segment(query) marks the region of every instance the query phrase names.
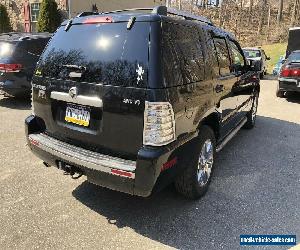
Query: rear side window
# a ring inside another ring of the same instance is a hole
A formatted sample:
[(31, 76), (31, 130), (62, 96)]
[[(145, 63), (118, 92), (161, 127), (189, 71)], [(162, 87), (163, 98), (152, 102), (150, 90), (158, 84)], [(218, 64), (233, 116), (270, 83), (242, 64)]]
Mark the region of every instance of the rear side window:
[(177, 86), (183, 84), (187, 84), (197, 82), (204, 80), (204, 64), (203, 49), (200, 40), (200, 36), (197, 28), (193, 27), (185, 26), (177, 24), (167, 23), (163, 23), (163, 63), (165, 79), (168, 86)]
[(15, 48), (15, 44), (11, 43), (4, 42), (0, 42), (0, 62), (5, 63), (7, 63), (11, 58), (11, 57), (13, 54)]
[(217, 56), (219, 62), (220, 74), (222, 76), (224, 76), (230, 74), (230, 59), (226, 42), (224, 38), (214, 38), (214, 40)]
[[(101, 83), (105, 85), (109, 85), (131, 87), (147, 87), (149, 38), (150, 23), (136, 23), (130, 31), (127, 28), (127, 23), (97, 24), (74, 25), (66, 32), (62, 26), (51, 40), (40, 60), (38, 67), (41, 71), (43, 76), (64, 79), (69, 79), (80, 82)], [(72, 73), (80, 68), (80, 72)]]

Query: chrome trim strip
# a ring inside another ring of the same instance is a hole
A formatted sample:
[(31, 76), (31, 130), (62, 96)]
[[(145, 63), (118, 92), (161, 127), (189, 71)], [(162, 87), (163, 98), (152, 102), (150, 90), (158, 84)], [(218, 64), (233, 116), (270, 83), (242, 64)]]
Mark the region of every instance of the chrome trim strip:
[(225, 138), (221, 144), (217, 146), (216, 152), (220, 152), (224, 147), (237, 133), (245, 124), (247, 122), (247, 118), (244, 118), (240, 124)]
[(101, 108), (103, 107), (103, 103), (101, 99), (97, 97), (89, 97), (81, 95), (76, 96), (78, 97), (72, 98), (68, 93), (53, 91), (51, 93), (51, 98), (56, 100), (83, 105)]
[(136, 162), (106, 155), (83, 149), (72, 145), (58, 140), (44, 134), (31, 134), (28, 139), (37, 142), (33, 145), (55, 156), (74, 164), (95, 170), (111, 174), (112, 169), (120, 170), (133, 173), (131, 177), (120, 176), (122, 177), (134, 179), (135, 177)]

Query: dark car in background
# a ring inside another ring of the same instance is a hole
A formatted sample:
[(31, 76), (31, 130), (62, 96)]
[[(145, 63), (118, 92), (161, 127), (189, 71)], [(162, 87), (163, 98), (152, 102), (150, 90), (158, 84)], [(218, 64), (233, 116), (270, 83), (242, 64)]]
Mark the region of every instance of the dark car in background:
[(276, 93), (277, 97), (284, 97), (285, 94), (289, 92), (299, 92), (300, 94), (300, 50), (296, 50), (296, 51), (291, 52), (285, 62), (281, 69), (280, 73), (279, 78), (278, 88)]
[(260, 78), (263, 79), (263, 78), (267, 73), (267, 61), (270, 60), (270, 57), (268, 57), (263, 49), (259, 47), (251, 47), (247, 48), (243, 48), (244, 54), (247, 59), (248, 60), (253, 62), (250, 63), (255, 64), (258, 69), (259, 74), (260, 72)]
[(37, 62), (40, 56), (52, 35), (49, 33), (14, 33), (8, 33), (0, 34), (0, 92), (6, 96), (25, 97), (30, 96), (31, 90), (31, 82)]
[(27, 139), (30, 149), (48, 165), (55, 166), (75, 177), (85, 174), (89, 182), (123, 192), (146, 197), (174, 181), (177, 191), (190, 198), (195, 199), (204, 195), (210, 182), (216, 154), (243, 127), (250, 129), (254, 127), (260, 89), (258, 74), (246, 62), (242, 49), (233, 35), (215, 26), (206, 18), (192, 15), (162, 6), (148, 10), (127, 10), (88, 16), (83, 15), (63, 23), (51, 40), (40, 59), (32, 82), (33, 112), (25, 121)]

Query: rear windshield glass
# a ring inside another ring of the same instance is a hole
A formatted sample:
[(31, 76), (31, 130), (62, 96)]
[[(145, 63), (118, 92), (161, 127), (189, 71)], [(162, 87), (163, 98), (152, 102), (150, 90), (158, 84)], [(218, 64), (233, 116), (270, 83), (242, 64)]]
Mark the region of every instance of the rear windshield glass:
[(287, 60), (291, 62), (300, 62), (300, 52), (295, 52), (291, 53)]
[(258, 50), (244, 50), (245, 57), (248, 58), (252, 58), (261, 57), (261, 52)]
[(148, 54), (150, 23), (135, 23), (130, 31), (127, 28), (127, 23), (115, 23), (113, 24), (96, 24), (74, 25), (66, 32), (62, 26), (52, 39), (45, 51), (41, 57), (38, 68), (41, 72), (43, 76), (62, 79), (68, 79), (76, 81), (94, 83), (101, 83), (106, 85), (110, 85), (132, 87), (147, 87), (148, 61)]
[(10, 59), (14, 51), (14, 49), (15, 45), (13, 43), (1, 42), (0, 43), (0, 62), (3, 63), (7, 63)]

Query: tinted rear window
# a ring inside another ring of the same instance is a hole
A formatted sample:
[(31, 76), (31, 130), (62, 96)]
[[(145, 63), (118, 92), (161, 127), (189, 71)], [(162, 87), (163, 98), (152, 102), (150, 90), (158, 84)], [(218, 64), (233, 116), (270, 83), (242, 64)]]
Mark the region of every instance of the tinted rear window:
[(101, 83), (107, 85), (138, 87), (147, 87), (148, 63), (148, 52), (150, 23), (135, 23), (131, 30), (127, 30), (127, 23), (115, 23), (113, 24), (98, 24), (74, 25), (66, 32), (62, 26), (56, 34), (55, 34), (42, 56), (38, 67), (41, 71), (43, 76), (64, 79), (70, 78), (70, 72), (76, 71), (76, 67), (82, 68), (80, 76), (71, 79), (75, 81), (94, 83)]
[(287, 60), (287, 61), (292, 62), (300, 62), (300, 52), (294, 52), (292, 53), (291, 53)]
[(10, 59), (13, 54), (15, 46), (15, 44), (11, 43), (4, 42), (0, 42), (0, 62), (5, 63), (7, 63)]

